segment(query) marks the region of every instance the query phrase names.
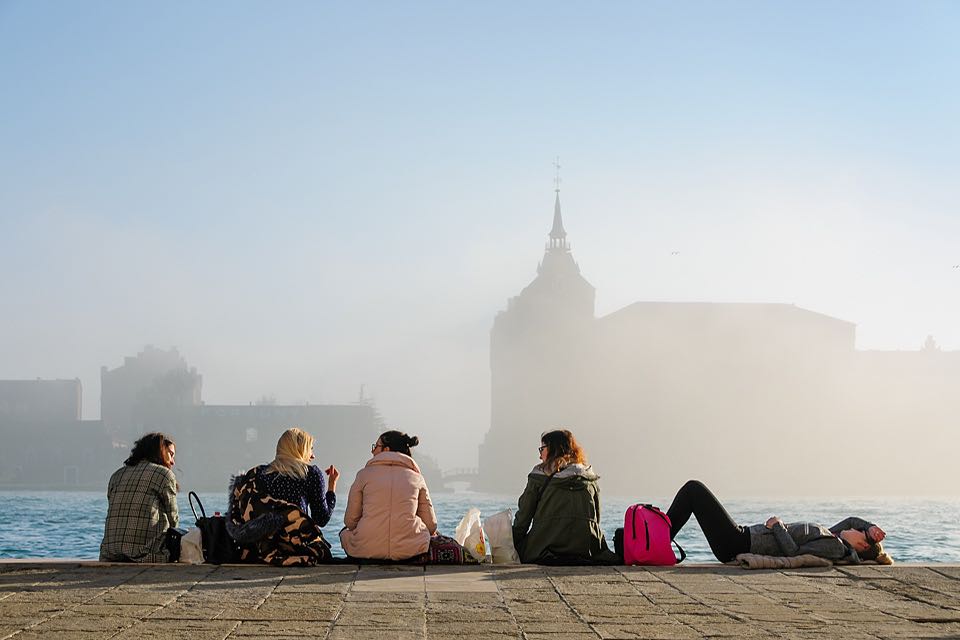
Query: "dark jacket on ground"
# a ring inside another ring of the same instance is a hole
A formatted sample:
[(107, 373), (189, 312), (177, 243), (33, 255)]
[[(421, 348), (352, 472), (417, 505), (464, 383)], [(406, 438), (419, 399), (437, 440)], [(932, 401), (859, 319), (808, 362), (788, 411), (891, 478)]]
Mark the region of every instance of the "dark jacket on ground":
[(608, 548), (600, 524), (600, 505), (598, 477), (589, 465), (573, 464), (548, 477), (538, 464), (528, 476), (527, 485), (518, 502), (518, 508), (513, 527), (514, 543), (522, 562), (548, 564), (611, 564), (619, 562), (616, 555)]

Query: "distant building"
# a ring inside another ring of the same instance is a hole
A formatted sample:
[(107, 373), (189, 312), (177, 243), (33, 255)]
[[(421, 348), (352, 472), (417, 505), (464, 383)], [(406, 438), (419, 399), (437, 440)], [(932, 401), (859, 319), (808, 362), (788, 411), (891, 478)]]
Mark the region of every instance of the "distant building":
[(0, 488), (47, 489), (104, 489), (108, 474), (119, 465), (109, 437), (105, 435), (99, 421), (39, 421), (21, 422), (0, 418)]
[[(855, 324), (788, 304), (758, 304), (638, 302), (601, 318), (595, 317), (594, 290), (574, 261), (563, 225), (558, 191), (548, 243), (534, 280), (496, 316), (491, 333), (491, 426), (479, 450), (479, 488), (518, 495), (532, 466), (538, 462), (539, 435), (546, 430), (567, 426), (581, 439), (603, 480), (604, 491), (627, 496), (664, 496), (689, 478), (703, 476), (741, 494), (787, 491), (797, 493), (865, 493), (865, 483), (894, 482), (898, 467), (892, 456), (907, 434), (924, 436), (927, 444), (955, 430), (960, 407), (960, 352), (941, 352), (930, 338), (922, 351), (886, 352), (855, 350)], [(817, 461), (817, 469), (832, 466), (832, 473), (807, 477), (787, 469), (805, 460)], [(866, 471), (880, 462), (886, 476)]]
[(82, 419), (82, 386), (79, 379), (67, 380), (37, 380), (0, 380), (0, 420), (14, 420), (33, 423), (57, 421), (61, 422), (78, 421)]
[[(315, 436), (316, 463), (324, 468), (334, 463), (342, 472), (346, 487), (369, 457), (371, 445), (385, 427), (374, 405), (363, 399), (351, 405), (278, 405), (274, 404), (206, 405), (202, 399), (202, 377), (175, 349), (163, 350), (149, 346), (136, 356), (124, 358), (124, 365), (111, 370), (101, 367), (101, 421), (80, 421), (80, 381), (0, 381), (0, 487), (61, 489), (65, 488), (104, 489), (110, 474), (123, 463), (134, 440), (148, 431), (164, 431), (177, 441), (177, 476), (183, 490), (226, 490), (231, 474), (270, 461), (274, 456), (277, 439), (285, 429), (298, 426)], [(439, 471), (431, 460), (424, 458), (425, 468), (439, 478)]]
[(105, 366), (101, 367), (101, 419), (105, 428), (121, 442), (130, 443), (131, 439), (154, 427), (145, 423), (162, 416), (170, 410), (201, 405), (202, 377), (197, 372), (195, 367), (190, 368), (176, 349), (162, 350), (149, 345), (135, 357), (125, 357), (123, 366), (110, 370)]
[(0, 380), (0, 487), (61, 488), (81, 488), (100, 480), (100, 468), (108, 463), (109, 441), (104, 437), (99, 421), (82, 421), (82, 388), (79, 380), (39, 380)]

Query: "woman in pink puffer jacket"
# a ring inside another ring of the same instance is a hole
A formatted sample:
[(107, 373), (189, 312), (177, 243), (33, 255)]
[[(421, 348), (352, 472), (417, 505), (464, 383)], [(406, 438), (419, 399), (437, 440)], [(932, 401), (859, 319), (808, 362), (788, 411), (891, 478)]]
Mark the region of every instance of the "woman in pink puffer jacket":
[(358, 473), (350, 490), (344, 518), (345, 527), (340, 533), (341, 545), (348, 556), (359, 559), (406, 560), (427, 552), (431, 537), (437, 531), (437, 519), (425, 481), (417, 464), (411, 456), (411, 448), (419, 444), (419, 439), (398, 431), (389, 431), (382, 434), (372, 448), (373, 456)]

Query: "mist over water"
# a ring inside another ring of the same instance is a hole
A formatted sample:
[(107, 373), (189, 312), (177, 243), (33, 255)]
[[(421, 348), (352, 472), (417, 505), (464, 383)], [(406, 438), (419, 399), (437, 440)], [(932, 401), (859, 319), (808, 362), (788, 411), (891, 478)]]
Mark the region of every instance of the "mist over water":
[[(960, 21), (960, 5), (876, 6), (818, 3), (763, 7), (753, 3), (630, 3), (596, 6), (535, 1), (521, 4), (295, 5), (284, 9), (213, 2), (191, 8), (115, 2), (107, 9), (0, 1), (0, 86), (11, 87), (0, 127), (0, 489), (102, 489), (144, 431), (165, 430), (178, 442), (178, 479), (186, 489), (225, 488), (231, 474), (269, 461), (282, 429), (299, 425), (316, 437), (317, 464), (340, 466), (345, 490), (380, 432), (392, 427), (421, 437), (415, 454), (438, 500), (452, 500), (444, 519), (459, 511), (461, 495), (440, 496), (444, 472), (464, 468), (477, 496), (519, 493), (544, 430), (569, 427), (580, 440), (607, 496), (668, 496), (690, 478), (699, 478), (750, 518), (765, 519), (753, 506), (798, 505), (804, 495), (825, 519), (841, 496), (869, 496), (861, 505), (879, 509), (888, 496), (958, 496), (960, 439), (960, 197), (955, 164), (960, 151), (960, 84), (951, 82), (960, 42), (948, 27)], [(942, 522), (929, 502), (897, 502), (899, 513)], [(70, 493), (75, 517), (94, 518), (101, 504)], [(65, 513), (38, 500), (35, 511), (15, 512), (60, 523)], [(923, 538), (957, 546), (952, 524)]]

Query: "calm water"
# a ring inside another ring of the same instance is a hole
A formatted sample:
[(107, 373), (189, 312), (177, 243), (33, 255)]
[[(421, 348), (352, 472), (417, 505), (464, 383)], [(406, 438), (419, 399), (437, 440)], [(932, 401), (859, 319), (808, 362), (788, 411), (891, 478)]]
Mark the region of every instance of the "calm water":
[[(831, 525), (847, 515), (858, 515), (881, 525), (888, 535), (885, 545), (898, 562), (960, 562), (960, 499), (793, 499), (787, 504), (763, 500), (731, 500), (726, 505), (732, 516), (742, 523), (761, 522), (774, 513), (788, 520), (811, 520)], [(0, 558), (62, 557), (97, 559), (106, 509), (106, 496), (101, 492), (0, 491)], [(452, 535), (457, 523), (471, 505), (481, 508), (483, 518), (505, 508), (516, 508), (516, 497), (473, 493), (433, 494), (441, 532)], [(678, 538), (693, 562), (715, 562), (695, 521), (691, 520)], [(624, 511), (635, 500), (608, 498), (604, 502), (603, 527), (612, 546), (613, 529), (621, 525)], [(343, 494), (343, 500), (324, 532), (337, 554), (342, 555), (337, 534), (341, 527), (345, 498)], [(226, 494), (200, 494), (208, 514), (226, 509)], [(186, 526), (194, 521), (185, 496), (180, 497), (181, 522)], [(652, 502), (667, 507), (670, 499), (660, 498)]]

